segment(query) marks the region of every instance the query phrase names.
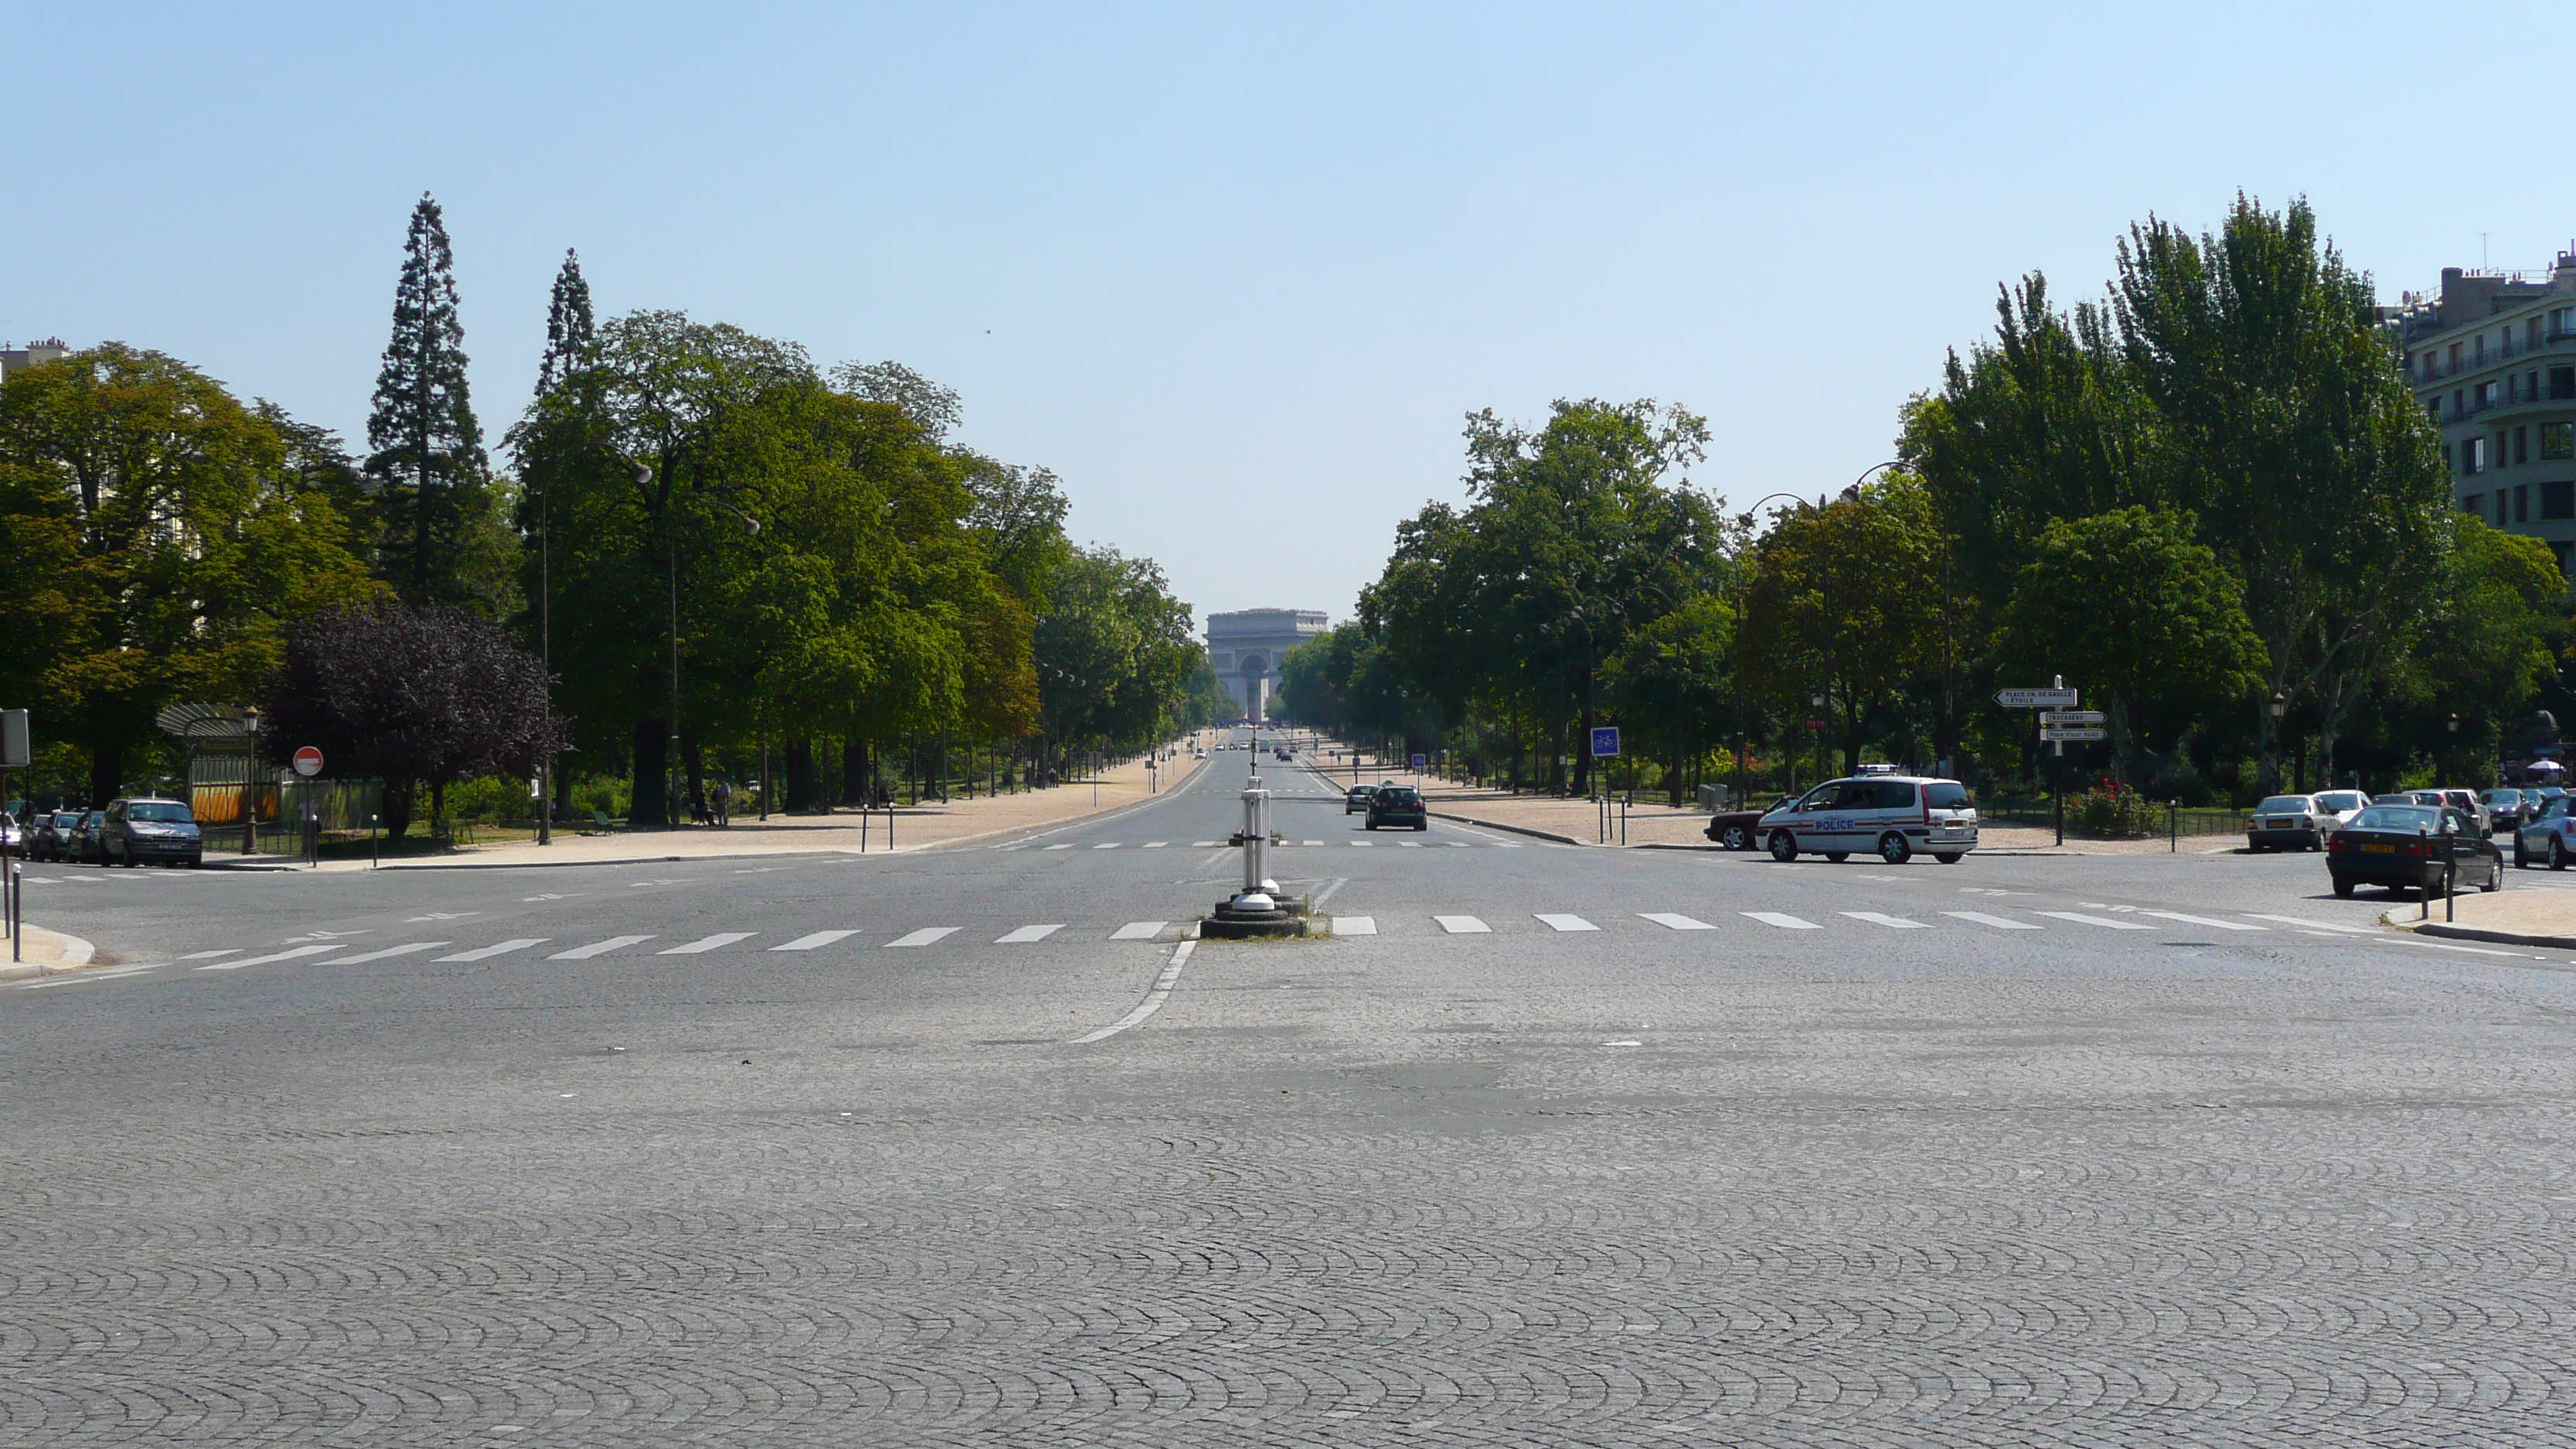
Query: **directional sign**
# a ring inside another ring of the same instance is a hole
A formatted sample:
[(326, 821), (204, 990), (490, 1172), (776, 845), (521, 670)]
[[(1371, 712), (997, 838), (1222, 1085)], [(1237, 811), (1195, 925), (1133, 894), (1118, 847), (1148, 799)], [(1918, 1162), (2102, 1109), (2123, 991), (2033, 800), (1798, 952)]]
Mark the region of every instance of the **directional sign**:
[(1591, 753), (1594, 758), (1614, 757), (1620, 754), (1620, 730), (1616, 727), (1596, 727), (1591, 732)]
[(1419, 771), (1427, 767), (1427, 754), (1417, 752), (1410, 755), (1410, 765), (1413, 770)]
[(2042, 726), (2041, 735), (2042, 741), (2099, 741), (2106, 738), (2106, 730), (2096, 727), (2058, 726)]
[(2098, 725), (2106, 722), (2106, 715), (2097, 711), (2073, 710), (2043, 710), (2038, 717), (2042, 725)]
[(292, 758), (293, 768), (299, 776), (310, 778), (318, 775), (323, 768), (324, 756), (317, 747), (307, 746), (297, 750)]
[(1994, 698), (1999, 705), (2009, 708), (2073, 707), (2080, 702), (2078, 689), (2070, 687), (2053, 688), (2052, 687), (2003, 689), (1996, 692)]

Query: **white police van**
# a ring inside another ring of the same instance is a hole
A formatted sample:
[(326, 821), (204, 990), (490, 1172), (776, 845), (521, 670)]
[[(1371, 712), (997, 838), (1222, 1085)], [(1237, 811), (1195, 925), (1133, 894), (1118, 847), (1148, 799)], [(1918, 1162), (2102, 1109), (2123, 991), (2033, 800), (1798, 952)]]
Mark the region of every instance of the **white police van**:
[(1978, 816), (1966, 787), (1954, 780), (1896, 774), (1894, 766), (1864, 767), (1858, 776), (1831, 780), (1763, 815), (1755, 831), (1777, 861), (1792, 861), (1802, 852), (1821, 853), (1828, 861), (1841, 862), (1854, 853), (1873, 853), (1889, 864), (1902, 864), (1921, 851), (1943, 864), (1954, 864), (1978, 845)]

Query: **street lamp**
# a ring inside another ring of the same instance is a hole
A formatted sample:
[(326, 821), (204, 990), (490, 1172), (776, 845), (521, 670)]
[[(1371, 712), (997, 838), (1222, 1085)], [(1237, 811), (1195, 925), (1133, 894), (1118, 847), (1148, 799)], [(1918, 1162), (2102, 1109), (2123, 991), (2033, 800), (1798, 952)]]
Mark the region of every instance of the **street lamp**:
[[(1818, 750), (1818, 782), (1822, 783), (1829, 773), (1827, 758), (1827, 730), (1819, 727), (1816, 731)], [(1815, 718), (1820, 724), (1828, 719), (1823, 713), (1827, 703), (1826, 695), (1821, 692), (1811, 695), (1811, 705), (1817, 712)]]

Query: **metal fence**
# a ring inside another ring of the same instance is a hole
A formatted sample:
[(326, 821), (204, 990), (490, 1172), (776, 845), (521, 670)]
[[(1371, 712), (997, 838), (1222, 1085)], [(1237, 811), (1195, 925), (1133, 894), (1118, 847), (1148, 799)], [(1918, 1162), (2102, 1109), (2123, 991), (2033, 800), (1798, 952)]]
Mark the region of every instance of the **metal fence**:
[[(2244, 834), (2251, 817), (2251, 811), (2220, 807), (2171, 809), (2159, 806), (2152, 811), (2151, 827), (2136, 838), (2152, 838), (2173, 835), (2185, 839)], [(2049, 800), (2003, 800), (1980, 801), (1979, 816), (1983, 823), (2048, 828), (2056, 823), (2055, 807)], [(2078, 834), (2072, 810), (2067, 817), (2069, 834)]]

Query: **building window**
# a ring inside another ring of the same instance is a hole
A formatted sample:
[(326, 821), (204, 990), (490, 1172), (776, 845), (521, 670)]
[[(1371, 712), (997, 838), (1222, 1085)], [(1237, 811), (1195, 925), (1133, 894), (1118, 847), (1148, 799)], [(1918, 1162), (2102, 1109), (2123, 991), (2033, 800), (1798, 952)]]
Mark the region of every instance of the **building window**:
[(2494, 435), (2493, 465), (2497, 467), (2506, 466), (2508, 457), (2507, 448), (2508, 434), (2499, 428)]
[(2514, 523), (2525, 523), (2529, 521), (2528, 499), (2529, 489), (2527, 485), (2516, 485), (2512, 490)]
[(2442, 417), (2440, 397), (2436, 394), (2426, 399), (2429, 418), (2438, 423)]
[(2498, 383), (2491, 379), (2482, 382), (2476, 387), (2477, 405), (2481, 408), (2494, 407), (2498, 401)]
[(2526, 374), (2526, 385), (2524, 395), (2526, 400), (2537, 400), (2541, 395), (2539, 370), (2535, 369)]
[(2528, 426), (2518, 425), (2513, 429), (2513, 463), (2517, 466), (2529, 463), (2528, 436)]
[(2544, 461), (2561, 460), (2576, 456), (2576, 422), (2546, 422), (2540, 425), (2540, 456)]
[(2571, 548), (2576, 546), (2566, 542), (2554, 542), (2549, 545), (2555, 557), (2559, 568), (2563, 575), (2567, 572)]
[(2549, 396), (2551, 400), (2576, 399), (2576, 365), (2549, 368)]
[(2541, 484), (2542, 518), (2546, 521), (2576, 518), (2576, 480), (2551, 480)]
[(2542, 327), (2542, 318), (2536, 314), (2526, 322), (2526, 350), (2535, 349), (2541, 345)]
[(2486, 469), (2485, 440), (2482, 436), (2463, 440), (2460, 445), (2461, 453), (2460, 473), (2473, 476), (2483, 473)]
[(2464, 495), (2459, 501), (2459, 510), (2483, 518), (2485, 497), (2484, 493)]
[(2464, 414), (2467, 409), (2466, 390), (2455, 390), (2452, 399), (2452, 416), (2456, 418)]
[(2449, 346), (2448, 362), (2450, 371), (2456, 373), (2461, 365), (2463, 345), (2455, 342)]

